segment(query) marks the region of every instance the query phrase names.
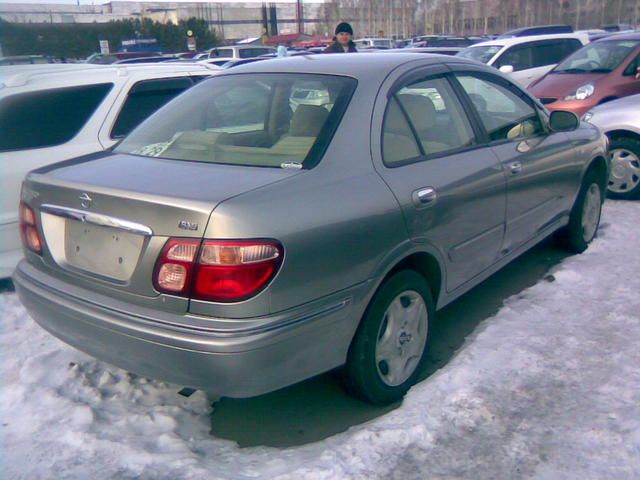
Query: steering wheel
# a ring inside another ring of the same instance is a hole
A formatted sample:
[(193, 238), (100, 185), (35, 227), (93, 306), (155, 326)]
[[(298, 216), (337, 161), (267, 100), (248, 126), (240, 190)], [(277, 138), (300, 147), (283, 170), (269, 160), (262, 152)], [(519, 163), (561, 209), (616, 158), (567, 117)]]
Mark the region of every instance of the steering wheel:
[(592, 70), (601, 68), (601, 66), (597, 61), (593, 60), (588, 60), (586, 64), (586, 66), (593, 66), (589, 69)]

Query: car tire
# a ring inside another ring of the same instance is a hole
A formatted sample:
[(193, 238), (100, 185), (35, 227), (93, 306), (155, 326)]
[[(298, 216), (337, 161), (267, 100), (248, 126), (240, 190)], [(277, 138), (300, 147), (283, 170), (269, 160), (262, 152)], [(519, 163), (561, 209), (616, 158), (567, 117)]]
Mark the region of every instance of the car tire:
[(632, 200), (640, 197), (640, 139), (626, 137), (612, 139), (610, 144), (611, 164), (611, 172), (609, 178), (607, 190), (607, 194), (610, 198), (626, 200)]
[(411, 270), (404, 270), (398, 272), (383, 282), (373, 297), (361, 321), (350, 347), (346, 364), (338, 374), (348, 393), (369, 403), (380, 405), (392, 403), (401, 399), (415, 382), (426, 355), (431, 321), (434, 317), (435, 307), (428, 284), (420, 274)]
[(595, 171), (591, 170), (586, 174), (575, 202), (571, 210), (569, 224), (563, 228), (558, 232), (557, 237), (563, 247), (573, 253), (581, 253), (585, 251), (591, 241), (595, 238), (600, 221), (603, 199), (602, 185)]

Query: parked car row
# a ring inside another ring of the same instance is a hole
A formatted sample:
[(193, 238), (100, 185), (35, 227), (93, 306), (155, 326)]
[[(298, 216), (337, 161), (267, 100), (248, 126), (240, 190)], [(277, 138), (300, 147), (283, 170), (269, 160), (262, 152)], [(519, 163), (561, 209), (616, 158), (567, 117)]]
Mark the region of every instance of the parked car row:
[(612, 161), (612, 170), (608, 185), (608, 193), (612, 198), (635, 199), (640, 195), (640, 107), (637, 95), (640, 95), (640, 32), (609, 34), (588, 44), (585, 33), (527, 36), (486, 42), (471, 46), (459, 53), (461, 57), (474, 59), (493, 66), (511, 77), (530, 90), (549, 111), (570, 111), (599, 126), (609, 138)]

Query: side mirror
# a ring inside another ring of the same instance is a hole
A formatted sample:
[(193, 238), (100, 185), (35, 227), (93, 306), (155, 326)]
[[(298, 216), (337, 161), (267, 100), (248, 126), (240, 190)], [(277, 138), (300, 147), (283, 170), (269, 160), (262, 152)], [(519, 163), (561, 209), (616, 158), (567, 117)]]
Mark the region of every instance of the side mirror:
[(639, 66), (636, 71), (635, 79), (640, 80), (640, 66)]
[(502, 65), (499, 69), (500, 72), (506, 74), (510, 74), (514, 72), (514, 67), (511, 65)]
[(557, 132), (563, 132), (572, 131), (578, 128), (580, 122), (578, 116), (572, 112), (566, 111), (561, 111), (559, 110), (551, 112), (550, 119), (550, 127), (552, 131)]

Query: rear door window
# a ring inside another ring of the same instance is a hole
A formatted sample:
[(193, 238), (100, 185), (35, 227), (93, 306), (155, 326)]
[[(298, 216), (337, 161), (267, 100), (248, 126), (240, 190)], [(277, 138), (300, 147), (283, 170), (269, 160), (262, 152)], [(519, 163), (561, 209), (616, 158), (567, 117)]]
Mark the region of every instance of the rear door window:
[(105, 83), (65, 88), (36, 91), (8, 96), (0, 101), (0, 151), (11, 151), (49, 147), (64, 144), (76, 136), (88, 121), (112, 88), (113, 83)]
[(383, 159), (386, 165), (392, 167), (435, 156), (441, 156), (476, 144), (474, 133), (467, 117), (448, 81), (443, 77), (435, 77), (405, 86), (395, 93), (388, 104), (383, 125)]
[(425, 155), (430, 156), (471, 146), (475, 140), (474, 134), (470, 124), (450, 85), (445, 78), (439, 77), (412, 84), (399, 90), (396, 95), (416, 133)]
[(179, 78), (157, 79), (141, 81), (133, 85), (111, 131), (111, 138), (121, 138), (125, 136), (145, 119), (176, 96), (184, 91), (193, 85), (192, 79), (186, 77)]
[(533, 63), (535, 67), (539, 67), (556, 64), (560, 62), (572, 53), (582, 47), (582, 43), (576, 39), (563, 39), (551, 41), (540, 42), (533, 47)]

